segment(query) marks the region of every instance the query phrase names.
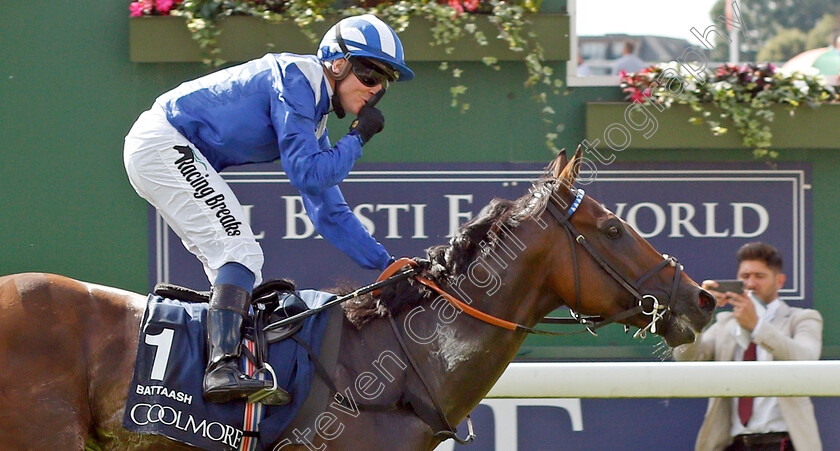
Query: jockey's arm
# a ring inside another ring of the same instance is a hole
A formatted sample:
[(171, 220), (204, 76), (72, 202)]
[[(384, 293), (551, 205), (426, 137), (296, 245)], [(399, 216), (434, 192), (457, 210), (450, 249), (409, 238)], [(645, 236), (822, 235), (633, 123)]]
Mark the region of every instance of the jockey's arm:
[(362, 141), (355, 132), (341, 138), (334, 146), (330, 145), (325, 124), (320, 122), (326, 118), (315, 111), (315, 98), (312, 89), (304, 77), (297, 80), (287, 81), (282, 94), (283, 100), (273, 103), (271, 114), (281, 152), (281, 163), (291, 183), (303, 193), (316, 196), (329, 187), (336, 185), (346, 178), (356, 160), (362, 156)]
[(291, 183), (303, 193), (311, 195), (318, 195), (326, 189), (336, 185), (346, 178), (355, 163), (356, 159), (360, 158), (362, 153), (360, 139), (355, 135), (347, 135), (342, 138), (332, 147), (322, 148), (310, 130), (308, 137), (306, 132), (287, 134), (281, 143), (283, 151), (281, 163)]

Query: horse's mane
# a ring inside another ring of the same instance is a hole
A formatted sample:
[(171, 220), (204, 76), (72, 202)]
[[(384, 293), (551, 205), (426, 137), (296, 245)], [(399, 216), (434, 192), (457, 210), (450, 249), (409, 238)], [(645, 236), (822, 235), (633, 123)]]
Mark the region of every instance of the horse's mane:
[[(448, 244), (438, 245), (427, 248), (427, 259), (416, 259), (422, 268), (421, 275), (442, 287), (456, 280), (481, 253), (492, 251), (500, 239), (517, 228), (521, 219), (534, 209), (540, 207), (547, 199), (548, 195), (535, 195), (536, 192), (544, 193), (553, 180), (549, 172), (535, 182), (529, 192), (515, 201), (495, 198), (475, 217), (460, 227), (456, 235), (451, 238)], [(371, 320), (385, 316), (389, 311), (395, 315), (405, 309), (434, 299), (438, 295), (414, 280), (410, 279), (398, 282), (382, 289), (379, 296), (365, 295), (344, 303), (345, 317), (359, 329)], [(344, 293), (350, 293), (352, 289), (340, 289)]]

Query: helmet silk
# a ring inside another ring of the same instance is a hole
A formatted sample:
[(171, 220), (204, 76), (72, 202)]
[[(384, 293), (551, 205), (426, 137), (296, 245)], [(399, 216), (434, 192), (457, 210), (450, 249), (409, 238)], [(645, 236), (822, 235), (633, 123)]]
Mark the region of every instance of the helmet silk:
[(396, 81), (407, 81), (414, 78), (414, 72), (405, 64), (403, 47), (399, 38), (393, 29), (375, 16), (369, 14), (344, 18), (327, 31), (319, 45), (317, 56), (323, 61), (330, 61), (340, 58), (356, 57), (372, 59), (386, 64), (397, 73)]

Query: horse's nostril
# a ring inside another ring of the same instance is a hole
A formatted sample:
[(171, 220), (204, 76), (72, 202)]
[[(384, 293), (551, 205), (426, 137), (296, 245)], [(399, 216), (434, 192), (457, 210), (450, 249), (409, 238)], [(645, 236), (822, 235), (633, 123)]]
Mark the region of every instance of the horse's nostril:
[(701, 289), (699, 293), (698, 306), (701, 310), (712, 312), (715, 309), (716, 301), (713, 295), (707, 291)]

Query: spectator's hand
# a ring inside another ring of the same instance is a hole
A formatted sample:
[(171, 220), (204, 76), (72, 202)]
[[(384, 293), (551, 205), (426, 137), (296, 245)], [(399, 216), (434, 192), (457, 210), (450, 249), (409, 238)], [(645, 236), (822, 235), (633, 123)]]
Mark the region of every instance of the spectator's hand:
[(379, 109), (365, 105), (361, 109), (358, 114), (356, 120), (351, 124), (350, 131), (356, 131), (362, 140), (363, 144), (367, 143), (375, 134), (381, 132), (384, 128), (385, 117)]
[(728, 291), (725, 295), (726, 303), (727, 303), (733, 306), (733, 316), (741, 326), (748, 330), (752, 331), (756, 326), (758, 322), (758, 317), (753, 303), (748, 297)]
[(715, 290), (718, 286), (718, 282), (714, 280), (704, 280), (700, 286), (715, 296), (716, 302), (717, 307), (724, 307), (727, 303), (726, 293), (723, 293)]

